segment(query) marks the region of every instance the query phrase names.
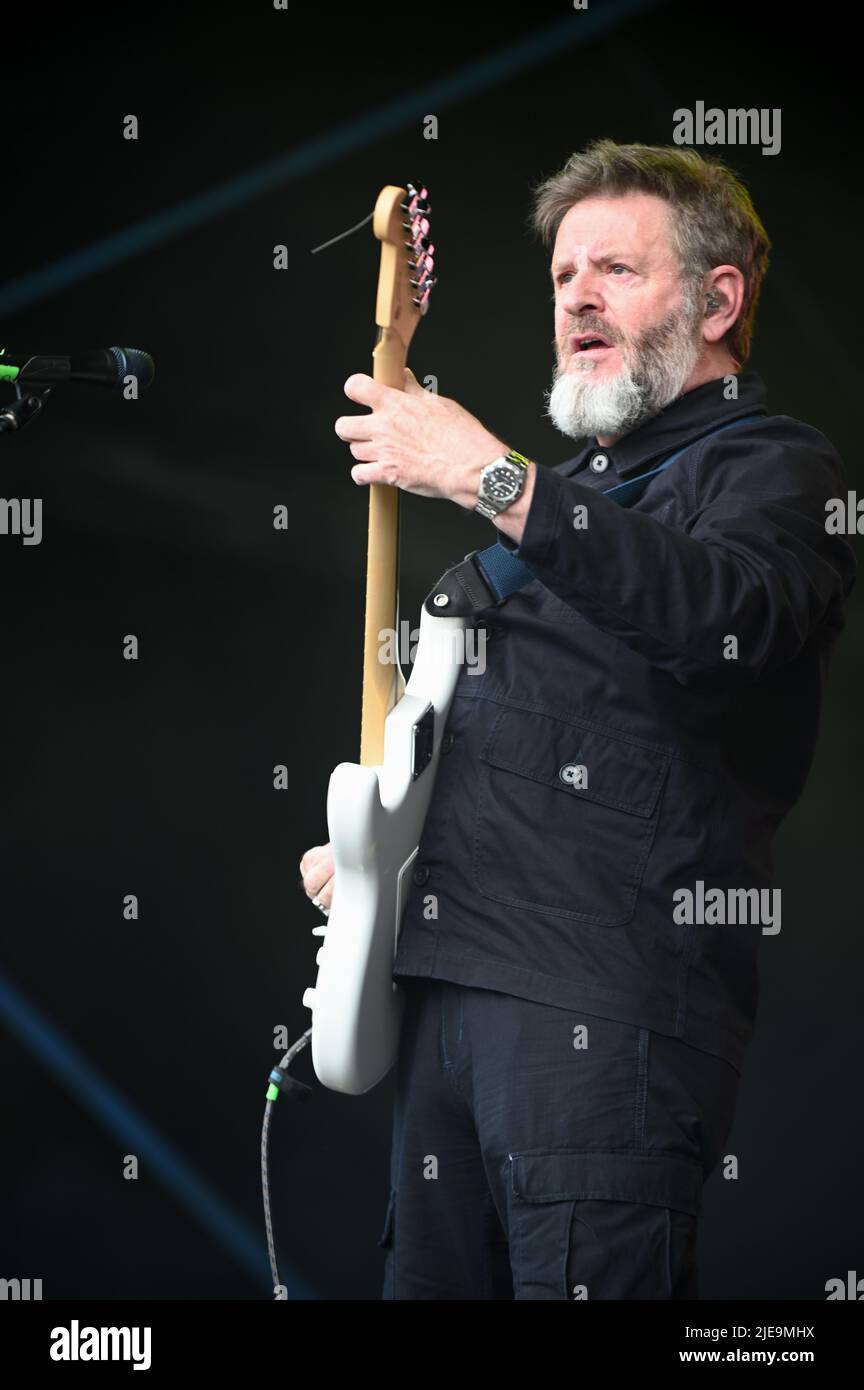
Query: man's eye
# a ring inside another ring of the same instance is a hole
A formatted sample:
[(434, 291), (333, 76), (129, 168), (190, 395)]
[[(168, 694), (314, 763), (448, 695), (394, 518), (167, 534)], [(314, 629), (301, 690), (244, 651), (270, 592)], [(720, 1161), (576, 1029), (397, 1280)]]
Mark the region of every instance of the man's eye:
[[(626, 273), (632, 273), (631, 268), (623, 263), (613, 263), (609, 268), (614, 272), (620, 270)], [(561, 285), (567, 282), (572, 276), (573, 272), (561, 272), (557, 278), (557, 283)]]

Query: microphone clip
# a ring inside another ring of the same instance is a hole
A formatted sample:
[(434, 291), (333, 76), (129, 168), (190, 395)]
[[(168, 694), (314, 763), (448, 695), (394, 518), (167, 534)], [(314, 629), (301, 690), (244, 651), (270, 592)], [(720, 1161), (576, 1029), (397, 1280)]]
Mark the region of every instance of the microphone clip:
[(12, 383), (16, 392), (16, 400), (7, 404), (0, 404), (0, 433), (18, 431), (42, 413), (45, 401), (53, 389), (50, 385), (43, 388), (31, 388), (23, 392), (17, 381)]

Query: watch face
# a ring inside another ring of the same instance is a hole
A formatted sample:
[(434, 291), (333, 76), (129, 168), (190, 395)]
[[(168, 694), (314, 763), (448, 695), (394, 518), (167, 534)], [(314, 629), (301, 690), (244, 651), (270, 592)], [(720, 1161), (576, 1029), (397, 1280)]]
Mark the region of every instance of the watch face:
[(497, 502), (505, 502), (510, 500), (518, 494), (520, 481), (519, 470), (510, 465), (501, 464), (491, 469), (485, 476), (483, 480), (483, 496)]

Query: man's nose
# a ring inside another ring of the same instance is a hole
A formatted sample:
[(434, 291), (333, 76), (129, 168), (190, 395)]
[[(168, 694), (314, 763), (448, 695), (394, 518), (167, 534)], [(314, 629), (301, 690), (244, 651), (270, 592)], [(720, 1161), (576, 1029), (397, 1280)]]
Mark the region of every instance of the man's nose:
[(575, 318), (589, 310), (600, 311), (606, 306), (596, 271), (587, 268), (579, 272), (571, 273), (571, 277), (567, 283), (563, 285), (559, 302), (560, 306), (566, 313)]

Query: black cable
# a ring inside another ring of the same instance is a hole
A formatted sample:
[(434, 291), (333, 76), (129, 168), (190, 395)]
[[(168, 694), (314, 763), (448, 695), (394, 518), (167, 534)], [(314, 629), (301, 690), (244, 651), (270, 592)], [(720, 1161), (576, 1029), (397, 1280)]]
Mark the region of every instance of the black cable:
[(272, 1227), (268, 1164), (269, 1133), (273, 1106), (280, 1093), (284, 1092), (288, 1096), (305, 1100), (312, 1094), (312, 1089), (288, 1075), (288, 1067), (300, 1051), (308, 1044), (312, 1031), (311, 1026), (289, 1049), (280, 1063), (270, 1072), (262, 1131), (261, 1158), (262, 1186), (268, 1253), (274, 1292), (280, 1285)]

